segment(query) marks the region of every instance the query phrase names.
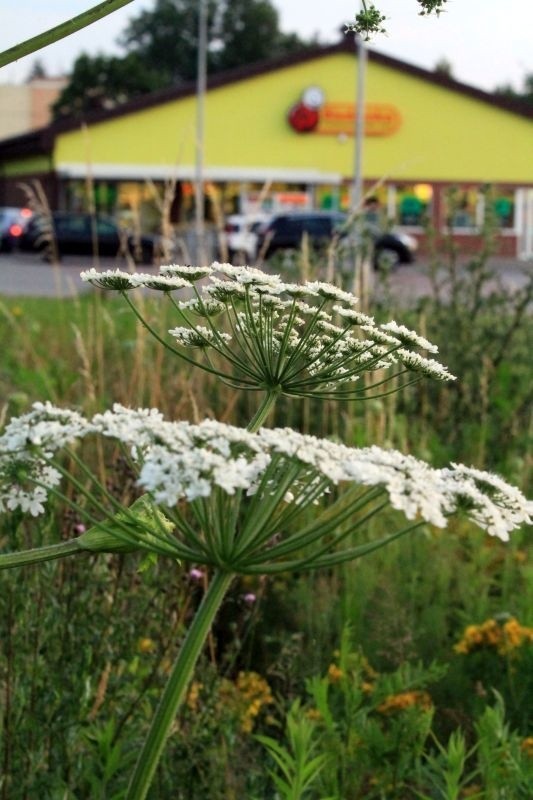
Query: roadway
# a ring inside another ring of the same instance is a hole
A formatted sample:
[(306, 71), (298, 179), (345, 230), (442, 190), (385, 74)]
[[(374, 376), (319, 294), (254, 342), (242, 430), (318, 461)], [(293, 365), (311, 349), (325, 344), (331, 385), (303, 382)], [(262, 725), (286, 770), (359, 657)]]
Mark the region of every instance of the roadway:
[[(81, 281), (79, 273), (95, 265), (91, 257), (77, 256), (64, 257), (59, 265), (52, 265), (45, 262), (37, 255), (22, 253), (0, 254), (0, 296), (67, 297), (74, 297), (80, 293), (93, 290), (91, 286)], [(400, 266), (390, 277), (390, 291), (395, 300), (406, 304), (415, 299), (431, 293), (431, 285), (426, 273), (424, 260), (420, 260), (417, 264)], [(511, 259), (494, 258), (491, 262), (497, 280), (508, 289), (519, 289), (533, 274), (533, 261), (522, 262)], [(98, 269), (127, 268), (126, 263), (115, 259), (101, 258)], [(139, 270), (144, 272), (153, 270), (142, 265)]]

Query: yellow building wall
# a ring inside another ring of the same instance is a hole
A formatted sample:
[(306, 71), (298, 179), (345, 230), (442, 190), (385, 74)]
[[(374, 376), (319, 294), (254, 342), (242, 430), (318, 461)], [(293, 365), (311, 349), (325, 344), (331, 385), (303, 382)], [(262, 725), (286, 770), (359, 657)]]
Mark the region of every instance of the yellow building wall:
[[(402, 115), (402, 125), (394, 135), (364, 138), (364, 173), (367, 178), (380, 179), (533, 183), (533, 122), (506, 111), (369, 60), (365, 102), (394, 104)], [(205, 158), (207, 166), (222, 167), (305, 169), (339, 173), (347, 178), (353, 174), (354, 138), (295, 133), (287, 123), (287, 112), (308, 86), (317, 85), (325, 92), (327, 102), (353, 102), (355, 95), (356, 65), (351, 54), (339, 53), (244, 80), (209, 92), (206, 99), (205, 124)], [(73, 131), (61, 134), (56, 142), (54, 164), (91, 161), (97, 164), (170, 165), (194, 165), (195, 98), (188, 97), (92, 125), (87, 132)]]

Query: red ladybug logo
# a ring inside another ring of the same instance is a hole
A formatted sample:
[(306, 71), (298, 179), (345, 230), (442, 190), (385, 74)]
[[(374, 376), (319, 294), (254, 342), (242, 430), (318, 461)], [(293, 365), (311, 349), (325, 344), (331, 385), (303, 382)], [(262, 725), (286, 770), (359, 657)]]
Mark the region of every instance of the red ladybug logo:
[(290, 109), (288, 116), (289, 123), (296, 132), (301, 133), (311, 132), (317, 127), (319, 119), (319, 113), (318, 109), (309, 107), (300, 101)]

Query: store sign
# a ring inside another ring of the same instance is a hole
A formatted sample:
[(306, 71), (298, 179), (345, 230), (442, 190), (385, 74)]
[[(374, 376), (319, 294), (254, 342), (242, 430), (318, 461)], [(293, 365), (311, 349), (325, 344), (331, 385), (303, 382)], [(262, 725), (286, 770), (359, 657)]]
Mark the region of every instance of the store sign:
[(266, 196), (262, 193), (249, 192), (246, 197), (241, 203), (242, 213), (250, 215), (262, 212), (269, 213), (274, 213), (292, 211), (304, 211), (311, 210), (313, 206), (313, 198), (311, 192), (284, 190), (286, 191), (270, 192)]
[[(312, 133), (322, 135), (347, 136), (354, 136), (356, 123), (356, 107), (355, 103), (339, 102), (327, 102), (323, 91), (318, 86), (313, 86), (304, 91), (299, 101), (290, 110), (288, 114), (288, 122), (297, 133)], [(382, 103), (370, 103), (365, 105), (364, 124), (364, 136), (389, 136), (397, 132), (401, 125), (402, 119), (399, 111), (394, 105)]]

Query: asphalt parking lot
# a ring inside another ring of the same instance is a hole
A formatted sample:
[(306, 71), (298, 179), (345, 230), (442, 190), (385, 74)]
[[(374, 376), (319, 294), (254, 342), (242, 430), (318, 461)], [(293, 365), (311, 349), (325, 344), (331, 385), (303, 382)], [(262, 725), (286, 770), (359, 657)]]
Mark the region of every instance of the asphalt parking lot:
[[(22, 253), (0, 254), (0, 295), (7, 296), (60, 297), (73, 297), (83, 292), (92, 291), (92, 287), (81, 280), (80, 272), (94, 266), (99, 269), (128, 268), (125, 261), (102, 257), (97, 264), (91, 257), (79, 256), (64, 257), (59, 265), (52, 265), (43, 261), (39, 255)], [(421, 259), (414, 264), (400, 266), (390, 277), (390, 291), (398, 302), (407, 303), (431, 292), (431, 287), (425, 262)], [(494, 258), (491, 262), (495, 275), (495, 280), (510, 289), (520, 289), (533, 273), (533, 260), (521, 261), (510, 259)], [(373, 275), (370, 274), (370, 294), (377, 289)], [(156, 267), (140, 266), (139, 271), (157, 271)]]

